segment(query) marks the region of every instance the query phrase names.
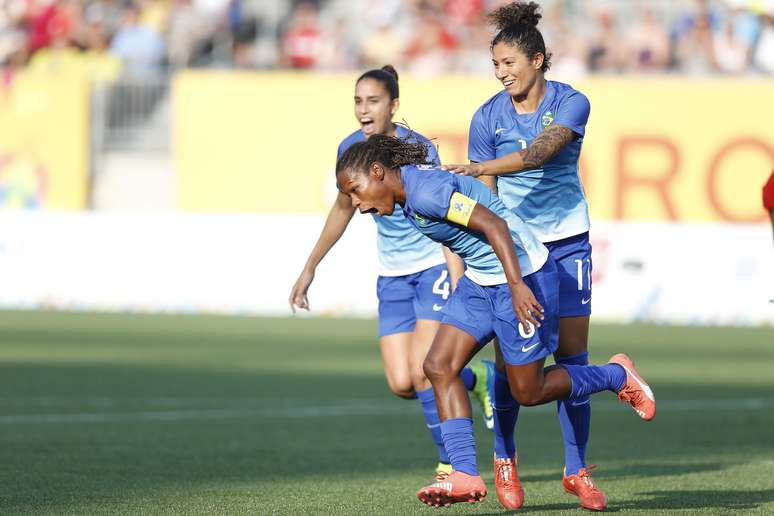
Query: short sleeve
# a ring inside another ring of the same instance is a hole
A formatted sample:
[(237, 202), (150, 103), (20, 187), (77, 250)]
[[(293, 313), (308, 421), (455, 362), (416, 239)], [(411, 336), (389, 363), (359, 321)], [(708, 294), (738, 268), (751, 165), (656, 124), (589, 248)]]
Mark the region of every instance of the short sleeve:
[(449, 211), (450, 201), (453, 193), (458, 190), (452, 174), (445, 172), (423, 172), (419, 184), (415, 184), (413, 188), (407, 189), (407, 203), (415, 212), (427, 217), (438, 219), (444, 219)]
[(496, 158), (496, 151), (494, 145), (494, 140), (490, 130), (488, 121), (485, 117), (482, 107), (477, 110), (471, 121), (469, 132), (468, 157), (470, 161), (481, 162), (491, 160)]
[(573, 90), (570, 94), (561, 101), (558, 107), (553, 124), (569, 128), (577, 134), (581, 136), (585, 136), (585, 127), (589, 117), (590, 111), (590, 104), (586, 96), (577, 91)]

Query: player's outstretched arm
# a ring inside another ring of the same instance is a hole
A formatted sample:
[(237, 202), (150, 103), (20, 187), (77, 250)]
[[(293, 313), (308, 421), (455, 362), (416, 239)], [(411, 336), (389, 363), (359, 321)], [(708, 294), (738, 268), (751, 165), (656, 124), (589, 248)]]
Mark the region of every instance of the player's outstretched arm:
[(354, 213), (349, 197), (339, 192), (336, 200), (330, 210), (326, 222), (316, 243), (308, 258), (304, 268), (293, 286), (289, 298), (289, 303), (294, 313), (296, 307), (309, 310), (309, 304), (307, 294), (308, 289), (314, 278), (316, 267), (344, 233)]
[(442, 167), (454, 173), (476, 177), (481, 176), (492, 176), (523, 171), (542, 167), (545, 163), (555, 156), (569, 143), (574, 139), (575, 134), (571, 129), (558, 125), (552, 125), (542, 131), (526, 149), (491, 160), (464, 165), (446, 165)]
[(543, 317), (543, 308), (538, 302), (529, 288), (523, 281), (513, 241), (507, 223), (487, 208), (476, 203), (473, 207), (467, 226), (474, 231), (484, 234), (503, 266), (508, 283), (512, 293), (513, 306), (517, 317), (525, 328), (531, 323), (538, 327)]

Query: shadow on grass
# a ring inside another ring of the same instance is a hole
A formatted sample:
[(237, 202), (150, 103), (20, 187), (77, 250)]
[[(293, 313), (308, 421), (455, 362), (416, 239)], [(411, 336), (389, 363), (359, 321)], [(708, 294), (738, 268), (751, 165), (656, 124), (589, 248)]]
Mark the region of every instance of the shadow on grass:
[[(626, 467), (616, 467), (595, 469), (593, 474), (594, 478), (598, 479), (613, 478), (617, 479), (629, 477), (646, 477), (671, 476), (722, 470), (732, 465), (731, 464), (715, 462), (711, 463), (689, 463), (665, 462), (658, 464), (639, 464)], [(524, 482), (533, 482), (557, 480), (561, 480), (561, 475), (553, 473), (545, 474), (527, 474), (520, 476)]]
[(612, 504), (613, 509), (683, 509), (700, 508), (711, 508), (733, 510), (748, 510), (757, 508), (761, 504), (768, 503), (774, 501), (774, 488), (765, 490), (689, 490), (659, 491), (645, 492), (640, 494), (652, 497), (648, 500), (625, 501)]

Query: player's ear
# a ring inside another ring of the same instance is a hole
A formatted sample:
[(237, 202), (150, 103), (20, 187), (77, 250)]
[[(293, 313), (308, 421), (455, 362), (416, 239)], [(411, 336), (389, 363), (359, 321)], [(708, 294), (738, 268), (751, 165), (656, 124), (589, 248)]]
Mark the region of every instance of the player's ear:
[(383, 180), (385, 172), (384, 168), (381, 163), (375, 162), (370, 166), (369, 173), (370, 177), (380, 181)]
[(391, 100), (391, 115), (394, 116), (397, 112), (400, 106), (400, 100), (397, 98)]
[(537, 52), (539, 53), (536, 53), (532, 60), (532, 64), (534, 69), (539, 71), (542, 67), (545, 59), (545, 55), (543, 53)]

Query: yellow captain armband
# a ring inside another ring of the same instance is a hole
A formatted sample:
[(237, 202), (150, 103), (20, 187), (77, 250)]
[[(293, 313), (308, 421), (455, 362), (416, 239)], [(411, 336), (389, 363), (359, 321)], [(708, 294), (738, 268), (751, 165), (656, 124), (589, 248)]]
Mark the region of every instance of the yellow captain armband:
[(475, 205), (477, 204), (476, 201), (458, 192), (454, 192), (451, 197), (448, 211), (446, 217), (450, 221), (465, 226), (467, 226)]

